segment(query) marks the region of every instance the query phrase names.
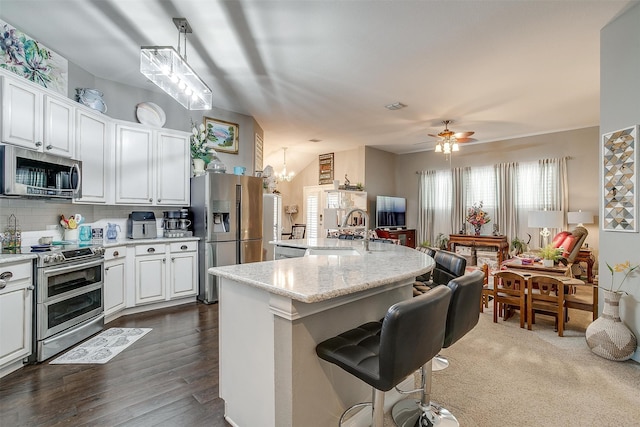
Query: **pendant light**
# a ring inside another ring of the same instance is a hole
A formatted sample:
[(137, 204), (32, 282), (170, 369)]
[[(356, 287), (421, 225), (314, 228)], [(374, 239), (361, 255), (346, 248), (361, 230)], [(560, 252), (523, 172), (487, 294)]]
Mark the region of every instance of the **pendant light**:
[[(172, 18), (179, 32), (178, 37), (178, 51), (170, 46), (141, 46), (140, 63), (140, 72), (188, 110), (210, 110), (212, 106), (212, 91), (195, 72), (187, 62), (186, 55), (186, 34), (193, 32), (186, 18)], [(184, 55), (180, 51), (180, 35), (184, 35)]]

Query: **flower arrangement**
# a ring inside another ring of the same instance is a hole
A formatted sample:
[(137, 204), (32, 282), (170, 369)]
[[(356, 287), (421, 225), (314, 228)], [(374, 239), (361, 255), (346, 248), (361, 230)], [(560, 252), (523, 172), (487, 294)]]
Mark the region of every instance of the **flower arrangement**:
[(197, 125), (192, 122), (192, 134), (190, 138), (190, 142), (191, 156), (194, 159), (203, 159), (206, 163), (209, 159), (209, 154), (211, 149), (208, 143), (208, 132), (203, 123)]
[[(609, 263), (606, 263), (607, 266), (612, 275), (611, 284), (607, 291), (619, 293), (621, 287), (625, 281), (640, 265), (631, 266), (630, 262), (628, 260), (623, 263), (616, 264), (612, 267)], [(615, 274), (617, 273), (624, 273), (624, 276), (617, 288), (614, 291), (613, 286), (614, 288)]]
[(482, 200), (478, 203), (474, 203), (469, 209), (466, 217), (466, 221), (470, 223), (474, 227), (476, 235), (479, 235), (482, 225), (489, 223), (491, 219), (487, 213), (487, 212), (482, 209), (483, 205)]

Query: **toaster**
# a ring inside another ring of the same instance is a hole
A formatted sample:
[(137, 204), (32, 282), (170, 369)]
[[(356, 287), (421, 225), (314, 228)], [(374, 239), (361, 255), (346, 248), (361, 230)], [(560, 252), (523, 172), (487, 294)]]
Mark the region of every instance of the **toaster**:
[(157, 236), (155, 216), (153, 212), (134, 212), (130, 213), (127, 222), (127, 237), (131, 239), (143, 239), (156, 238)]

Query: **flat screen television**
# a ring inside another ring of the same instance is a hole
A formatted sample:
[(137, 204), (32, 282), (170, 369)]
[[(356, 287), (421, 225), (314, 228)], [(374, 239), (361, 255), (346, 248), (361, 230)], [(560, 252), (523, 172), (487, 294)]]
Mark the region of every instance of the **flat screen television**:
[(376, 228), (406, 228), (406, 198), (389, 196), (377, 196), (376, 201)]

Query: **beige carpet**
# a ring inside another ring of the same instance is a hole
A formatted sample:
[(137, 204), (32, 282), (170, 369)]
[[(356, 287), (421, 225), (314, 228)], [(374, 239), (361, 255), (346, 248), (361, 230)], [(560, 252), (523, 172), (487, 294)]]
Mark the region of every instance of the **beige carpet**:
[[(551, 318), (538, 315), (532, 331), (519, 328), (518, 316), (493, 324), (491, 308), (480, 315), (479, 325), (462, 339), (441, 353), (449, 359), (449, 369), (433, 373), (432, 400), (441, 404), (455, 415), (463, 427), (470, 426), (640, 426), (640, 364), (633, 361), (612, 362), (591, 353), (585, 342), (584, 332), (590, 321), (590, 313), (571, 310), (564, 337), (557, 337)], [(384, 426), (394, 426), (388, 416)]]

